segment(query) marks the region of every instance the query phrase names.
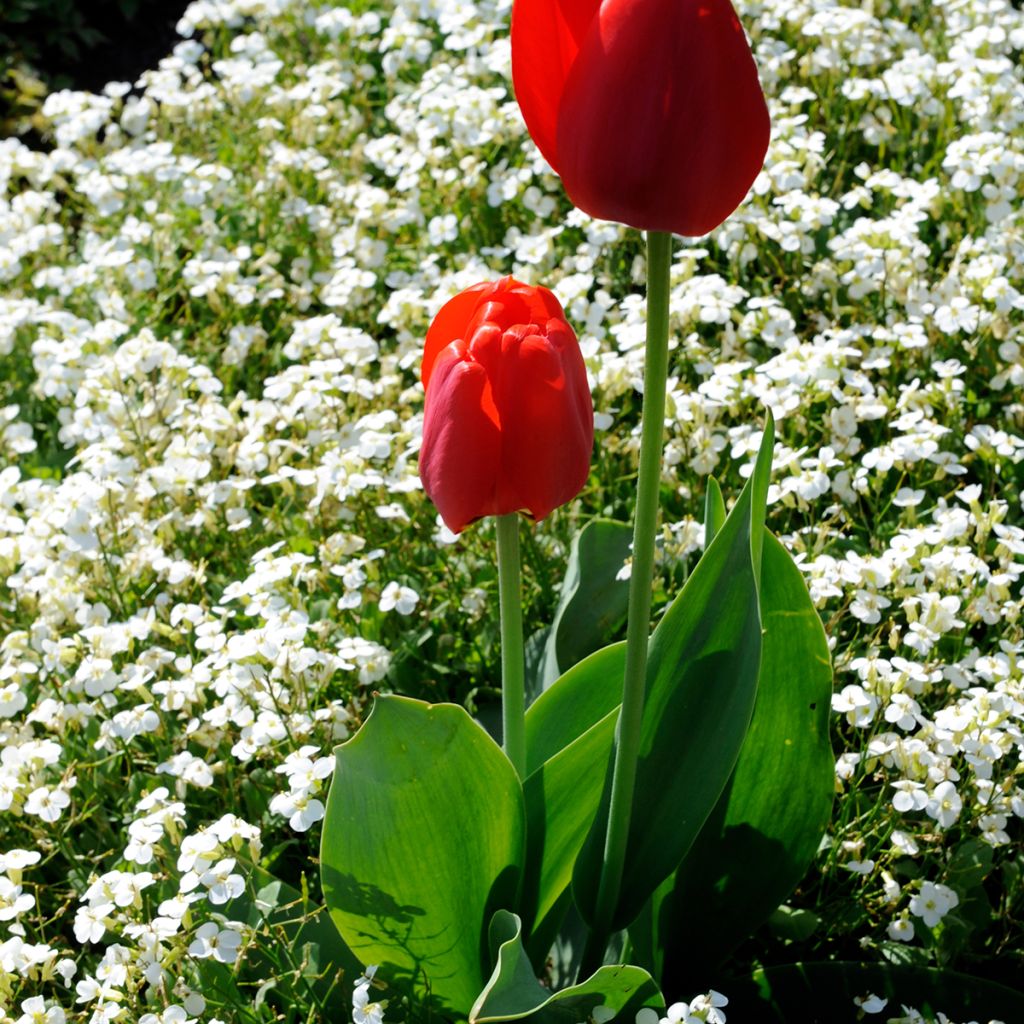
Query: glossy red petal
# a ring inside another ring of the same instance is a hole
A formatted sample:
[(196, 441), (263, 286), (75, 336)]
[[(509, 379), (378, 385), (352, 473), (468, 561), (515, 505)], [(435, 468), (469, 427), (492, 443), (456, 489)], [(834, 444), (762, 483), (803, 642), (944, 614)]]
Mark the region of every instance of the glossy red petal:
[(441, 352), (456, 339), (466, 339), (469, 334), (469, 325), (484, 296), (496, 286), (494, 282), (483, 282), (460, 293), (444, 304), (433, 320), (426, 335), (420, 373), (424, 388), (427, 388), (435, 361)]
[(502, 441), (498, 427), (485, 408), (494, 406), (489, 396), (490, 382), (483, 366), (467, 357), (465, 342), (448, 346), (436, 356), (426, 401), (419, 469), (424, 489), (435, 505), (449, 529), (457, 533), (478, 518), (494, 513), (495, 495), (501, 462)]
[(536, 520), (544, 519), (555, 508), (571, 500), (582, 488), (588, 476), (593, 439), (593, 416), (585, 370), (576, 340), (568, 327), (560, 322), (552, 337), (512, 330), (503, 337), (500, 379), (492, 383), (501, 424), (502, 456), (495, 507), (499, 514), (524, 509)]
[(646, 230), (659, 230), (694, 236), (713, 230), (739, 205), (762, 166), (771, 128), (754, 60), (729, 0), (605, 0), (593, 21), (561, 94), (556, 135), (557, 166), (570, 199), (586, 213)]
[(564, 86), (583, 39), (600, 6), (600, 0), (514, 0), (511, 23), (512, 73), (515, 94), (528, 129), (538, 148), (554, 169), (560, 173), (555, 146), (559, 107)]

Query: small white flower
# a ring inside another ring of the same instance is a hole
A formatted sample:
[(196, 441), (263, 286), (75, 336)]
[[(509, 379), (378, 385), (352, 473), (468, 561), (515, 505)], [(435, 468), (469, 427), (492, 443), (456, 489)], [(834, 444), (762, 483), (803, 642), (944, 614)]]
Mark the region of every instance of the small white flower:
[(219, 925), (213, 922), (207, 922), (196, 930), (194, 941), (188, 947), (189, 954), (199, 959), (212, 957), (222, 963), (233, 963), (237, 958), (242, 939), (239, 932), (231, 928), (221, 929)]
[(230, 900), (241, 896), (244, 891), (244, 881), (241, 875), (232, 873), (236, 863), (234, 858), (224, 858), (213, 867), (202, 874), (198, 880), (208, 889), (208, 898), (211, 903), (217, 905), (226, 903)]
[(54, 1003), (48, 1009), (42, 996), (33, 996), (21, 1002), (22, 1016), (18, 1018), (16, 1024), (64, 1024), (66, 1017), (65, 1009)]
[(887, 933), (891, 939), (903, 942), (909, 942), (913, 940), (915, 933), (914, 923), (905, 915), (904, 915), (890, 922), (887, 928)]
[(953, 890), (944, 885), (927, 882), (923, 882), (919, 892), (910, 900), (910, 912), (922, 919), (926, 926), (933, 929), (948, 912), (959, 904), (959, 898)]
[(36, 789), (28, 796), (24, 808), (26, 813), (37, 816), (44, 821), (51, 823), (55, 822), (61, 817), (62, 813), (70, 804), (70, 798), (66, 791), (59, 787), (52, 789), (44, 786)]
[(854, 1002), (864, 1013), (871, 1014), (881, 1013), (889, 1001), (872, 993), (870, 993), (862, 997), (854, 997)]
[(956, 822), (962, 808), (962, 801), (953, 783), (947, 780), (940, 783), (933, 791), (924, 811), (939, 823), (941, 827), (945, 829), (950, 827)]
[(380, 598), (379, 607), (382, 612), (394, 610), (403, 615), (408, 615), (413, 612), (419, 600), (419, 595), (411, 588), (399, 585), (396, 581), (391, 581), (385, 587)]

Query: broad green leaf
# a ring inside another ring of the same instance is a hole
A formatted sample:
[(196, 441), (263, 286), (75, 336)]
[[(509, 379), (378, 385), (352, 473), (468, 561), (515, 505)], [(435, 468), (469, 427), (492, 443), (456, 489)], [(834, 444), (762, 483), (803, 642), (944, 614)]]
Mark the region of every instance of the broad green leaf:
[(625, 644), (620, 642), (601, 649), (572, 667), (527, 710), (525, 724), (527, 755), (527, 772), (531, 773), (572, 743), (621, 704), (623, 676), (625, 663)]
[[(1024, 994), (994, 982), (947, 970), (913, 966), (847, 962), (820, 962), (779, 966), (757, 971), (750, 980), (731, 979), (728, 989), (730, 1018), (755, 1020), (760, 1024), (791, 1024), (795, 1021), (818, 1020), (832, 1024), (862, 1024), (864, 1016), (852, 999), (871, 993), (890, 1001), (887, 1010), (899, 1011), (904, 1004), (927, 1015), (926, 1019), (935, 1020), (939, 1012), (947, 1014), (950, 1020), (1003, 1021), (1007, 1023), (1024, 1021)], [(813, 1009), (814, 1017), (808, 1017), (808, 1009)]]
[(570, 885), (574, 863), (598, 808), (604, 785), (604, 772), (611, 752), (618, 711), (617, 707), (574, 741), (546, 761), (524, 781), (528, 847), (522, 907), (531, 938), (530, 949), (538, 955), (544, 954), (553, 940), (565, 907), (562, 897)]
[(369, 718), (357, 735), (336, 750), (336, 766), (327, 806), (321, 849), (321, 869), (327, 905), (344, 941), (363, 964), (380, 964), (380, 976), (393, 985), (410, 985), (416, 997), (433, 1000), (436, 1010), (465, 1014), (486, 980), (486, 928), (495, 909), (516, 904), (524, 859), (525, 812), (521, 787), (510, 762), (485, 732), (461, 707), (390, 696), (377, 698)]
[(603, 519), (594, 519), (573, 537), (562, 590), (538, 669), (538, 689), (546, 690), (568, 669), (612, 639), (625, 620), (628, 600), (628, 580), (617, 578), (630, 551), (632, 532), (629, 524)]
[[(834, 791), (834, 760), (829, 739), (829, 716), (833, 677), (827, 639), (801, 574), (782, 544), (766, 531), (760, 588), (763, 647), (754, 713), (730, 782), (676, 874), (675, 891), (662, 902), (658, 924), (660, 944), (666, 955), (666, 970), (674, 975), (688, 967), (699, 978), (704, 965), (715, 964), (773, 913), (803, 877), (815, 854), (830, 817)], [(692, 928), (692, 921), (701, 921), (699, 931)]]
[[(624, 928), (636, 917), (659, 884), (673, 872), (690, 847), (716, 803), (734, 767), (750, 721), (756, 690), (761, 651), (761, 630), (758, 589), (765, 504), (775, 431), (769, 416), (755, 469), (731, 512), (651, 637), (648, 656), (647, 685), (635, 790), (620, 898), (613, 925)], [(590, 921), (596, 900), (607, 822), (607, 799), (603, 804), (579, 857), (573, 879), (573, 894), (584, 918)]]
[(528, 1020), (533, 1024), (577, 1024), (588, 1019), (598, 1006), (606, 1007), (615, 1015), (608, 1020), (633, 1021), (638, 1010), (645, 1006), (662, 1009), (664, 1002), (651, 976), (644, 970), (631, 966), (608, 966), (600, 968), (587, 981), (553, 993), (538, 982), (522, 943), (520, 918), (506, 911), (498, 911), (491, 924), (491, 943), (496, 952), (496, 963), (493, 973), (474, 1004), (469, 1016), (470, 1024), (493, 1024), (500, 1021)]

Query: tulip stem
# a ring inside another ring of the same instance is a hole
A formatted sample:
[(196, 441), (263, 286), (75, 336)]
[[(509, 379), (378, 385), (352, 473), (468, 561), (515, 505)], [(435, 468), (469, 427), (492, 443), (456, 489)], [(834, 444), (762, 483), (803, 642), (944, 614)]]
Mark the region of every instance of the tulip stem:
[(525, 751), (525, 678), (523, 630), (522, 623), (518, 513), (497, 516), (497, 545), (501, 639), (503, 743), (505, 752), (521, 780), (525, 777), (526, 756)]
[(594, 920), (581, 962), (579, 978), (583, 980), (601, 966), (611, 933), (624, 869), (634, 793), (646, 683), (646, 670), (661, 472), (668, 368), (668, 323), (672, 237), (671, 233), (647, 232), (647, 325), (639, 468), (628, 603), (627, 643), (622, 705), (617, 726), (613, 778), (603, 859)]

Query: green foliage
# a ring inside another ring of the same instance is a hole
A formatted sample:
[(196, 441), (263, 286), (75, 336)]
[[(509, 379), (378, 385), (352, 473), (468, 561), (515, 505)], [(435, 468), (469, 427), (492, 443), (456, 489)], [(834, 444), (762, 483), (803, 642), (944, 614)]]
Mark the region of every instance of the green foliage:
[(521, 922), (516, 915), (500, 910), (491, 922), (491, 941), (495, 962), (494, 971), (469, 1015), (470, 1024), (495, 1024), (500, 1021), (523, 1020), (535, 1024), (572, 1024), (589, 1019), (597, 1007), (605, 1007), (612, 1015), (607, 1018), (609, 1022), (633, 1023), (639, 1010), (646, 1006), (663, 1010), (664, 1002), (655, 982), (647, 972), (636, 966), (603, 966), (585, 981), (553, 993), (538, 982), (523, 946)]
[(537, 689), (547, 689), (568, 669), (605, 644), (611, 641), (625, 621), (628, 597), (628, 580), (618, 576), (629, 553), (632, 538), (629, 524), (603, 519), (593, 519), (573, 537), (559, 602), (550, 628), (546, 633), (543, 653), (535, 672)]
[(761, 579), (761, 609), (764, 634), (757, 696), (750, 728), (729, 784), (697, 840), (677, 872), (675, 885), (659, 907), (657, 946), (665, 952), (665, 975), (676, 978), (705, 978), (720, 960), (779, 907), (806, 873), (829, 822), (834, 795), (834, 761), (828, 733), (832, 672), (827, 640), (800, 573), (782, 544), (766, 533)]
[[(262, 979), (273, 976), (276, 995), (293, 1004), (311, 998), (322, 1014), (333, 1016), (346, 1012), (345, 999), (353, 981), (361, 972), (361, 966), (342, 941), (325, 908), (316, 906), (309, 897), (263, 869), (255, 869), (253, 881), (256, 891), (253, 897), (242, 897), (231, 902), (230, 917), (244, 921), (253, 929), (268, 929), (276, 938), (275, 946), (257, 946), (257, 953), (246, 965), (246, 973)], [(276, 949), (291, 968), (274, 961), (269, 954)]]
[(337, 764), (328, 802), (321, 851), (322, 883), (330, 913), (348, 947), (366, 964), (380, 964), (382, 978), (431, 1005), (458, 1014), (466, 1014), (483, 985), (488, 968), (484, 966), (488, 924), (495, 910), (516, 905), (524, 858), (525, 818), (520, 784), (507, 758), (463, 709), (452, 705), (429, 705), (403, 697), (379, 697), (362, 731), (336, 751)]
[[(675, 869), (696, 838), (728, 780), (748, 729), (756, 692), (761, 649), (761, 630), (757, 579), (760, 568), (764, 511), (774, 440), (773, 427), (769, 419), (754, 472), (721, 529), (654, 632), (650, 643), (640, 752), (623, 881), (614, 923), (623, 928), (635, 919), (655, 889)], [(593, 911), (600, 873), (608, 806), (604, 801), (578, 860), (573, 881), (575, 901), (586, 920)]]
[(84, 50), (104, 40), (104, 34), (96, 25), (113, 17), (131, 21), (147, 7), (146, 0), (93, 0), (87, 5), (75, 0), (5, 0), (0, 28), (0, 63), (16, 54), (33, 62), (50, 50), (71, 59), (79, 58)]
[(589, 828), (598, 810), (604, 786), (604, 769), (609, 760), (618, 714), (617, 707), (537, 768), (524, 782), (529, 845), (523, 906), (531, 935), (530, 950), (541, 963), (561, 922), (566, 906), (563, 898), (571, 884), (573, 868)]
[(1005, 986), (957, 972), (924, 967), (848, 962), (801, 963), (759, 970), (745, 983), (737, 979), (730, 987), (730, 1011), (763, 1024), (790, 1024), (794, 1021), (820, 1021), (824, 1024), (857, 1024), (865, 1018), (854, 1000), (870, 993), (889, 1001), (890, 1007), (898, 1011), (901, 1005), (917, 1008), (929, 1023), (937, 1021), (939, 1011), (949, 1020), (1003, 1021), (1007, 1022), (1024, 1020), (1024, 995)]

